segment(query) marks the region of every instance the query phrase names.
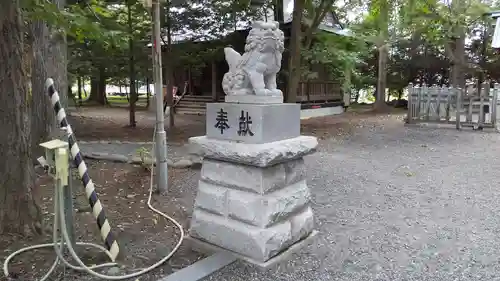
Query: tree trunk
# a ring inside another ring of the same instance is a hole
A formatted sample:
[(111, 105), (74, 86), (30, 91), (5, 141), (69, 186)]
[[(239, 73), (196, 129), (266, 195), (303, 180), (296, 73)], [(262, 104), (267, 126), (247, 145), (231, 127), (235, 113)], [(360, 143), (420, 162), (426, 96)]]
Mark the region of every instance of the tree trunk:
[(98, 87), (99, 89), (98, 77), (97, 77), (93, 74), (90, 78), (91, 89), (90, 90), (89, 100), (96, 101), (94, 102), (99, 102), (99, 93), (98, 95), (99, 90)]
[(146, 78), (146, 93), (147, 91), (146, 96), (146, 108), (149, 109), (150, 103), (150, 94), (151, 96), (150, 89), (150, 83), (149, 78)]
[(385, 44), (379, 47), (379, 51), (378, 70), (378, 75), (376, 95), (376, 99), (374, 105), (374, 111), (387, 111), (388, 107), (385, 101), (385, 95), (387, 84), (387, 70), (388, 46)]
[[(34, 159), (45, 154), (39, 143), (47, 141), (61, 134), (55, 131), (56, 123), (53, 107), (45, 89), (45, 82), (47, 78), (52, 78), (58, 91), (62, 105), (67, 109), (68, 103), (67, 57), (67, 47), (66, 36), (54, 29), (50, 29), (45, 22), (37, 20), (32, 22), (30, 28), (32, 39), (32, 46), (33, 52), (31, 81), (32, 85), (31, 114), (32, 114), (31, 123), (32, 146)], [(52, 0), (61, 10), (65, 4), (65, 0)]]
[(360, 90), (357, 90), (355, 98), (355, 102), (356, 104), (359, 103), (360, 94)]
[(82, 77), (78, 76), (78, 81), (77, 79), (78, 87), (78, 93), (79, 105), (82, 106), (83, 99), (82, 96)]
[(402, 89), (398, 89), (398, 97), (396, 102), (395, 103), (394, 107), (399, 107), (401, 103), (402, 99), (403, 93), (404, 90)]
[(91, 77), (91, 89), (89, 97), (89, 100), (95, 101), (99, 104), (104, 105), (106, 104), (106, 96), (105, 92), (106, 86), (106, 81), (105, 68), (100, 66), (98, 68), (98, 75), (95, 75), (95, 72)]
[(212, 98), (214, 102), (216, 102), (218, 101), (217, 88), (217, 70), (215, 61), (212, 61), (211, 64), (211, 86)]
[(98, 102), (103, 105), (105, 105), (107, 100), (106, 95), (106, 71), (105, 67), (101, 66), (99, 69), (98, 88)]
[(135, 66), (134, 47), (133, 32), (132, 17), (131, 12), (132, 4), (130, 0), (127, 1), (128, 14), (129, 36), (130, 36), (129, 41), (129, 52), (130, 74), (130, 79), (129, 89), (130, 95), (129, 106), (130, 104), (129, 111), (129, 127), (136, 127), (136, 118), (135, 114), (136, 110), (136, 104), (138, 97), (136, 89), (136, 79)]
[(35, 201), (33, 192), (34, 182), (34, 168), (32, 160), (30, 115), (28, 82), (24, 62), (23, 45), (24, 27), (18, 0), (4, 1), (0, 13), (0, 62), (0, 73), (5, 74), (0, 81), (0, 101), (3, 106), (0, 115), (3, 133), (0, 137), (0, 155), (4, 156), (0, 166), (0, 233), (25, 233), (26, 226), (31, 226), (32, 230), (40, 233), (41, 212)]
[(463, 28), (459, 35), (454, 41), (454, 46), (453, 51), (451, 81), (452, 86), (456, 87), (465, 88), (465, 71), (464, 67), (465, 63), (465, 38), (466, 36)]
[[(452, 64), (451, 75), (450, 80), (453, 87), (459, 87), (463, 89), (465, 88), (465, 61), (466, 63), (465, 54), (465, 50), (466, 28), (464, 21), (458, 21), (452, 26), (451, 30), (454, 37), (452, 43), (448, 47), (452, 44), (452, 48), (448, 48), (448, 53)], [(459, 19), (458, 15), (466, 14), (468, 3), (468, 1), (462, 0), (454, 0), (456, 1), (451, 1), (450, 9)]]
[(283, 0), (274, 0), (273, 5), (275, 6), (273, 7), (274, 13), (274, 18), (276, 22), (283, 23), (284, 21), (284, 11)]
[(302, 31), (301, 30), (302, 22), (302, 17), (305, 6), (305, 0), (294, 0), (293, 18), (292, 23), (290, 43), (290, 51), (289, 62), (288, 71), (289, 69), (288, 85), (285, 98), (285, 101), (289, 103), (295, 103), (297, 99), (297, 92), (301, 73), (300, 69), (300, 65), (301, 55), (300, 57)]
[[(171, 129), (175, 126), (175, 113), (173, 109), (174, 100), (173, 97), (173, 85), (174, 87), (173, 78), (173, 74), (172, 63), (169, 59), (168, 61), (164, 62), (165, 67), (166, 83), (167, 88), (166, 92), (167, 96), (165, 101), (168, 106), (170, 106), (169, 117), (169, 125)], [(170, 8), (171, 7), (167, 6), (166, 18), (167, 34), (167, 54), (163, 58), (170, 58), (172, 50), (171, 33), (171, 19)]]

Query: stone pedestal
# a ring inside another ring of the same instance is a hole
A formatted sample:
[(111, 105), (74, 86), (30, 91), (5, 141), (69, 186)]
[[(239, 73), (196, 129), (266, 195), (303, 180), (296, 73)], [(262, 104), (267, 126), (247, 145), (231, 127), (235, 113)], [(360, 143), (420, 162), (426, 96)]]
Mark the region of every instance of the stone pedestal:
[(318, 144), (316, 137), (300, 136), (300, 104), (264, 104), (215, 103), (207, 105), (207, 136), (190, 138), (190, 145), (204, 157), (190, 228), (190, 238), (230, 251), (250, 262), (257, 264), (263, 264), (282, 255), (313, 234), (314, 218), (310, 203), (310, 192), (306, 182), (306, 176), (303, 156), (314, 152)]

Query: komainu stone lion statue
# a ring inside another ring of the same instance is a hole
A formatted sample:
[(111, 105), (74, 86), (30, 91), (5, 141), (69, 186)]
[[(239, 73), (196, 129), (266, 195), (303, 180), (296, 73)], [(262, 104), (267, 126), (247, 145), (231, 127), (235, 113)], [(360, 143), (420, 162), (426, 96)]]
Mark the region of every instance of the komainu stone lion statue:
[(257, 21), (253, 25), (246, 40), (244, 55), (241, 55), (233, 49), (228, 47), (224, 49), (226, 60), (229, 66), (229, 71), (223, 76), (222, 86), (226, 95), (247, 95), (270, 96), (282, 96), (282, 92), (277, 87), (276, 80), (276, 76), (281, 67), (282, 54), (284, 50), (284, 34), (279, 28), (278, 22), (269, 22)]

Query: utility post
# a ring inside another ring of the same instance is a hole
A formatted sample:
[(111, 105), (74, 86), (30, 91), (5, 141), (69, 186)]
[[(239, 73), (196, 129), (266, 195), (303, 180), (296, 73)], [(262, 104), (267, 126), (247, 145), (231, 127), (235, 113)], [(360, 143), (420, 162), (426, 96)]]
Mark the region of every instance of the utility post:
[(157, 188), (160, 193), (165, 194), (168, 190), (168, 178), (167, 155), (167, 140), (164, 125), (163, 97), (162, 76), (161, 41), (160, 6), (160, 0), (143, 0), (143, 4), (147, 7), (152, 8), (153, 34), (152, 38), (153, 56), (154, 83), (156, 107), (156, 123), (155, 127), (156, 131), (155, 137), (156, 171)]

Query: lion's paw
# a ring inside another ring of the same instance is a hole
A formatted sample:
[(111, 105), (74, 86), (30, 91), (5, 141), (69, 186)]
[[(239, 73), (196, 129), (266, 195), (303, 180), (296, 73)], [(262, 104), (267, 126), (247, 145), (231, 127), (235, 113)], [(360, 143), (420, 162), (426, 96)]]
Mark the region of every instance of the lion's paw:
[(273, 89), (275, 90), (269, 90), (270, 94), (268, 95), (273, 96), (281, 96), (283, 95), (282, 91), (278, 89)]
[(264, 96), (268, 95), (269, 90), (267, 89), (255, 89), (255, 94), (258, 96)]

